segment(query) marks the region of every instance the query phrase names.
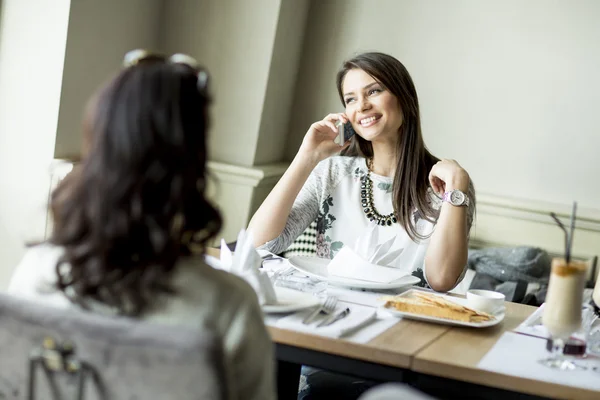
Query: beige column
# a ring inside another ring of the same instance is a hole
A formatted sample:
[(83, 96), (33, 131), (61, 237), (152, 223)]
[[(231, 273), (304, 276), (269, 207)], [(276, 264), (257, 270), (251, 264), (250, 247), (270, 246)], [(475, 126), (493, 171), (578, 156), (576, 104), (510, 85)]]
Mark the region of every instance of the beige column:
[(78, 157), (81, 146), (81, 124), (84, 107), (91, 94), (117, 71), (127, 51), (137, 48), (145, 48), (152, 49), (158, 46), (161, 35), (163, 0), (79, 0), (71, 2), (60, 101), (60, 107), (56, 139), (55, 158)]
[(163, 48), (168, 52), (185, 52), (195, 57), (210, 70), (215, 103), (212, 109), (212, 125), (209, 142), (210, 160), (209, 168), (216, 179), (211, 187), (211, 196), (223, 212), (225, 223), (222, 235), (228, 241), (234, 240), (240, 228), (245, 227), (253, 213), (285, 170), (285, 145), (288, 135), (288, 128), (309, 4), (309, 0), (203, 0), (174, 0), (166, 3)]

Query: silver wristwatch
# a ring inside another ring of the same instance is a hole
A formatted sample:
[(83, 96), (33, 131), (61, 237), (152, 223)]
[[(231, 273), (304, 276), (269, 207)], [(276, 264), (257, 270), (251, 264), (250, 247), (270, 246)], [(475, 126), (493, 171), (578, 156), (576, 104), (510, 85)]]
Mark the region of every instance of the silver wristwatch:
[(461, 191), (456, 189), (457, 190), (448, 191), (444, 193), (442, 200), (447, 202), (455, 206), (469, 206), (470, 201), (468, 195)]

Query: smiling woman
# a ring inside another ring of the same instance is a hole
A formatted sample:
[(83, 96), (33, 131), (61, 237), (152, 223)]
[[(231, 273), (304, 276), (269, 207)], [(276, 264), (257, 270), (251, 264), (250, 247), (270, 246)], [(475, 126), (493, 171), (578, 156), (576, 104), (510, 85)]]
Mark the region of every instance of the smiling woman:
[[(337, 87), (345, 112), (331, 114), (311, 125), (295, 158), (286, 172), (253, 217), (249, 228), (255, 233), (255, 244), (275, 253), (282, 252), (315, 220), (317, 231), (317, 257), (332, 259), (344, 245), (352, 245), (370, 227), (381, 242), (394, 243), (388, 249), (387, 266), (401, 269), (420, 278), (423, 283), (438, 291), (448, 291), (460, 282), (466, 269), (468, 237), (475, 209), (475, 193), (468, 174), (456, 161), (438, 159), (427, 150), (422, 137), (417, 93), (411, 77), (401, 62), (389, 55), (378, 53), (364, 53), (344, 62), (337, 76)], [(355, 391), (358, 387), (354, 381), (305, 368), (303, 372), (309, 389), (298, 398), (308, 398), (317, 392), (323, 394), (332, 388), (335, 398), (356, 398), (355, 393), (345, 392), (345, 388)], [(335, 141), (339, 123), (350, 124), (356, 133), (340, 147)]]
[[(337, 76), (337, 88), (346, 112), (327, 115), (324, 119), (311, 125), (296, 156), (287, 171), (253, 217), (250, 226), (255, 235), (257, 245), (276, 253), (282, 252), (315, 220), (317, 227), (317, 256), (332, 259), (344, 245), (353, 245), (358, 237), (373, 223), (377, 224), (379, 241), (394, 241), (389, 252), (401, 250), (401, 254), (387, 266), (404, 269), (423, 279), (422, 285), (430, 285), (434, 290), (447, 291), (460, 282), (466, 268), (467, 243), (475, 209), (475, 193), (468, 174), (455, 160), (438, 160), (427, 149), (422, 138), (418, 98), (412, 79), (403, 64), (392, 56), (381, 53), (364, 53), (344, 62)], [(339, 122), (351, 124), (356, 134), (341, 147), (334, 142)]]

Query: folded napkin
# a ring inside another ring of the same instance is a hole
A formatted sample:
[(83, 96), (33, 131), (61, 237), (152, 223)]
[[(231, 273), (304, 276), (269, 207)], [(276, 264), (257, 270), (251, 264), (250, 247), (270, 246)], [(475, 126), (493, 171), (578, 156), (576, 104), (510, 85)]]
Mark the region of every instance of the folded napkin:
[(335, 338), (339, 338), (349, 334), (355, 332), (376, 320), (377, 314), (376, 310), (372, 308), (339, 303), (335, 311), (337, 313), (349, 307), (351, 312), (345, 317), (328, 326), (318, 327), (316, 326), (328, 316), (321, 315), (308, 325), (302, 324), (302, 320), (315, 310), (309, 309), (279, 319), (274, 325), (279, 328)]
[(261, 258), (254, 247), (252, 233), (242, 229), (239, 234), (236, 244), (236, 249), (233, 254), (222, 238), (221, 242), (220, 265), (222, 269), (239, 276), (248, 282), (256, 292), (261, 305), (267, 304), (272, 305), (277, 304), (277, 297), (272, 283), (266, 272), (260, 270), (261, 262)]
[(345, 245), (336, 255), (328, 265), (328, 272), (330, 276), (335, 276), (355, 279), (378, 283), (390, 283), (409, 274), (406, 270), (391, 267), (402, 253), (403, 249), (390, 250), (395, 240), (395, 236), (381, 244), (378, 244), (378, 233), (377, 224), (371, 223), (366, 232), (356, 240), (354, 248)]

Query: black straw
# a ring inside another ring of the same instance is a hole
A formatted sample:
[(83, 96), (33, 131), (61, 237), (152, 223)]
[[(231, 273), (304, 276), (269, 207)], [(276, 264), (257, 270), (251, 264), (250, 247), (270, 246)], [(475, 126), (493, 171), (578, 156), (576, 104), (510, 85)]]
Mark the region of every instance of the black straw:
[(572, 212), (570, 218), (570, 231), (567, 231), (566, 227), (563, 224), (558, 218), (554, 212), (551, 212), (550, 215), (555, 221), (558, 225), (563, 231), (565, 236), (565, 260), (568, 266), (571, 258), (571, 252), (576, 216), (577, 202), (574, 202)]
[(567, 250), (566, 259), (567, 264), (569, 263), (571, 255), (571, 251), (572, 247), (574, 230), (575, 226), (576, 214), (577, 206), (577, 202), (574, 202), (572, 211), (571, 215), (570, 226), (569, 238), (569, 242)]
[(567, 230), (560, 220), (558, 218), (554, 212), (549, 213), (551, 216), (562, 230), (563, 230), (565, 237), (565, 259), (570, 256), (568, 248), (569, 248), (569, 234)]

